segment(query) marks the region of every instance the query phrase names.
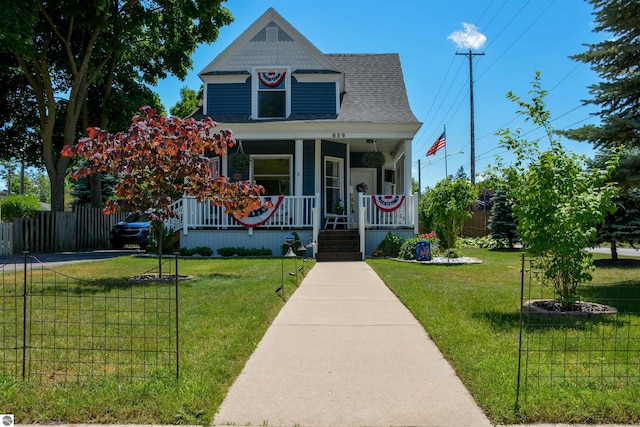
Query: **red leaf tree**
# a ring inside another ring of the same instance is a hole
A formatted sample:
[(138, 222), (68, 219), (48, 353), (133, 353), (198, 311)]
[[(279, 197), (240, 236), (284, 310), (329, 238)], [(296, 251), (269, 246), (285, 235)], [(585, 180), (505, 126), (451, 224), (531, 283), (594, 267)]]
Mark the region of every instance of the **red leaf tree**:
[(264, 191), (263, 187), (254, 185), (249, 181), (230, 182), (227, 177), (211, 178), (211, 172), (206, 154), (212, 152), (223, 156), (228, 148), (235, 144), (230, 130), (215, 131), (216, 123), (210, 118), (200, 120), (161, 116), (152, 108), (146, 106), (139, 109), (143, 112), (134, 118), (128, 132), (110, 133), (96, 127), (88, 129), (88, 137), (81, 138), (75, 146), (64, 146), (62, 156), (78, 156), (84, 159), (83, 166), (74, 169), (69, 176), (73, 178), (86, 177), (99, 171), (119, 175), (122, 181), (115, 186), (115, 198), (106, 202), (105, 213), (113, 213), (119, 210), (148, 212), (151, 218), (162, 227), (163, 222), (177, 214), (169, 208), (174, 201), (184, 196), (195, 196), (199, 201), (207, 200), (216, 205), (224, 205), (227, 211), (243, 218), (262, 205), (260, 196)]

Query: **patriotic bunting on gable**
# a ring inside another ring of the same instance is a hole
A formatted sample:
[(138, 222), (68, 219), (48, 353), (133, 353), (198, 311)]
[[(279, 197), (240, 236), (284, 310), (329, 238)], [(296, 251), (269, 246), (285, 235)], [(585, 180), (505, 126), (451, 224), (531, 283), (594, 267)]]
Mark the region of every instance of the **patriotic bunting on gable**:
[(405, 195), (373, 195), (372, 198), (374, 205), (380, 210), (384, 212), (392, 212), (396, 210), (401, 207), (405, 199)]
[[(284, 199), (284, 196), (275, 196), (276, 201), (273, 203), (271, 208), (267, 208), (263, 206), (251, 212), (248, 217), (243, 218), (239, 218), (232, 214), (231, 215), (235, 221), (246, 228), (254, 228), (258, 226), (262, 225), (268, 221), (275, 213), (278, 209)], [(265, 202), (272, 201), (273, 197), (265, 197)]]
[(285, 78), (286, 72), (282, 71), (283, 72), (258, 72), (258, 76), (260, 80), (265, 86), (270, 87), (277, 87), (283, 80)]

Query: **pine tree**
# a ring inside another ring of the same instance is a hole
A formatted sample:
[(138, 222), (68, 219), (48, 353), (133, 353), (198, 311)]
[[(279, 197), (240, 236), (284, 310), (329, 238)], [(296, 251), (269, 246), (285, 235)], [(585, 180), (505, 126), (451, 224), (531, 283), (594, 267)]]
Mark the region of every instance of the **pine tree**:
[(618, 259), (617, 252), (617, 243), (628, 243), (633, 245), (640, 243), (640, 189), (636, 189), (620, 195), (614, 199), (616, 206), (615, 212), (606, 216), (605, 221), (598, 229), (598, 243), (609, 242), (611, 246), (611, 250), (612, 260), (616, 261)]
[(503, 239), (508, 241), (509, 248), (513, 248), (514, 242), (519, 239), (519, 235), (516, 222), (512, 214), (512, 206), (506, 190), (497, 190), (491, 200), (492, 204), (491, 215), (489, 219), (489, 227), (492, 231), (490, 236), (494, 239), (499, 240)]
[(640, 38), (638, 34), (640, 27), (640, 2), (636, 0), (589, 0), (594, 7), (596, 27), (593, 31), (604, 33), (606, 39), (599, 43), (589, 45), (586, 52), (573, 56), (575, 60), (589, 64), (602, 77), (600, 82), (589, 87), (594, 99), (585, 101), (600, 107), (599, 115), (602, 121), (600, 126), (590, 125), (565, 132), (566, 136), (573, 139), (592, 142), (598, 148), (614, 147), (622, 145), (640, 147), (640, 68), (638, 64), (638, 52), (640, 52)]

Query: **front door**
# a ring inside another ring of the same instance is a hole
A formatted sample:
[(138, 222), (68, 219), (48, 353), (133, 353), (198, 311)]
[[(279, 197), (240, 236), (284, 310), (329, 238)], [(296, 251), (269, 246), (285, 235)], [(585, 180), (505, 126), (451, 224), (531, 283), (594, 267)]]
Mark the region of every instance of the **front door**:
[(376, 173), (377, 169), (373, 168), (352, 168), (350, 171), (351, 181), (351, 185), (353, 188), (353, 192), (351, 196), (351, 210), (355, 213), (358, 206), (358, 191), (368, 195), (377, 194), (377, 186)]
[(330, 214), (344, 214), (345, 201), (343, 200), (344, 190), (344, 166), (343, 159), (331, 157), (325, 157), (325, 165), (324, 203), (324, 211), (325, 215)]

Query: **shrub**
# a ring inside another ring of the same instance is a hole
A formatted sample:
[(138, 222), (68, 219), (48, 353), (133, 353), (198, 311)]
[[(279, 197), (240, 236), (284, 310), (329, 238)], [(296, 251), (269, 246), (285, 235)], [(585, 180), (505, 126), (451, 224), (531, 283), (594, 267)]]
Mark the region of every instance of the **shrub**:
[(4, 222), (10, 222), (15, 218), (33, 218), (40, 209), (41, 207), (36, 197), (24, 195), (9, 195), (0, 201), (1, 219)]
[(417, 242), (422, 241), (427, 241), (429, 240), (419, 237), (415, 237), (417, 238), (412, 238), (405, 241), (401, 246), (399, 250), (398, 257), (402, 259), (411, 260), (416, 259), (416, 250)]
[(249, 249), (242, 247), (224, 247), (217, 250), (217, 251), (220, 256), (228, 257), (233, 256), (272, 256), (272, 250), (262, 247), (259, 249)]
[(192, 248), (188, 248), (182, 247), (178, 249), (178, 251), (179, 255), (184, 256), (191, 256), (195, 254), (196, 253), (196, 249)]
[(211, 257), (209, 256), (213, 255), (213, 251), (211, 248), (204, 246), (200, 246), (202, 247), (197, 247), (195, 248), (195, 252), (199, 255), (206, 257)]
[(395, 235), (390, 232), (388, 232), (382, 242), (378, 245), (377, 249), (374, 254), (374, 256), (383, 257), (398, 257), (399, 252), (401, 247), (403, 243), (403, 239), (401, 236)]
[(514, 248), (509, 239), (505, 238), (497, 239), (490, 236), (485, 237), (469, 237), (461, 239), (461, 245), (464, 247), (486, 249), (492, 250), (495, 249), (501, 249)]
[(227, 257), (234, 256), (232, 255), (236, 254), (236, 248), (232, 247), (221, 247), (223, 248), (219, 248), (217, 251), (220, 256)]

